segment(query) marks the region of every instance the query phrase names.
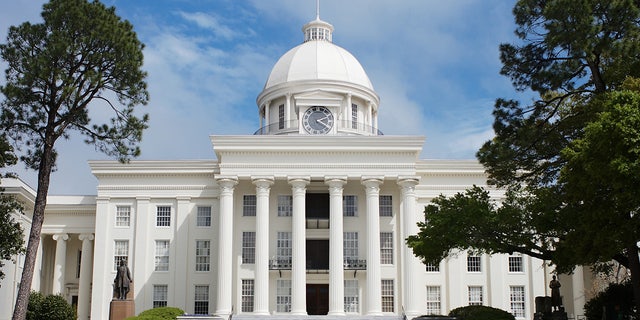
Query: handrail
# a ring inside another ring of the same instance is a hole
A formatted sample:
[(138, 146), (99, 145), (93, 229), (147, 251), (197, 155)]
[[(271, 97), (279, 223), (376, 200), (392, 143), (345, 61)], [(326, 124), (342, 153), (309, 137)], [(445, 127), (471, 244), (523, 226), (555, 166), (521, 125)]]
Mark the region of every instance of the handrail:
[[(299, 131), (298, 120), (291, 120), (289, 121), (272, 123), (262, 127), (255, 131), (253, 135), (276, 135), (290, 133), (295, 133)], [(363, 133), (371, 135), (384, 135), (380, 130), (364, 123), (358, 122), (353, 122), (349, 120), (336, 121), (337, 131), (345, 133)]]

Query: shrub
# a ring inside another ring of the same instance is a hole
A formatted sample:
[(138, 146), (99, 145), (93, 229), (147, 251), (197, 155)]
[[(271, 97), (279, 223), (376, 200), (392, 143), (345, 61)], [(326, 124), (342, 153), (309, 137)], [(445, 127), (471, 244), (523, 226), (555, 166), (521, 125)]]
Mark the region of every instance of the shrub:
[(460, 320), (515, 320), (515, 317), (510, 313), (506, 311), (499, 309), (491, 307), (485, 306), (467, 306), (454, 309), (450, 311), (449, 316), (453, 316)]
[(60, 295), (51, 295), (45, 296), (38, 292), (31, 292), (27, 308), (27, 313), (26, 320), (33, 320), (43, 319), (52, 320), (73, 320), (77, 319), (74, 308), (67, 302), (65, 298)]
[(628, 316), (632, 315), (633, 313), (632, 309), (634, 305), (633, 298), (633, 289), (630, 281), (621, 284), (615, 283), (610, 284), (605, 290), (599, 293), (593, 298), (586, 302), (584, 309), (587, 320), (598, 320), (602, 319), (603, 312), (603, 308), (606, 308), (606, 315), (607, 319), (614, 319), (618, 317), (618, 313)]
[(151, 309), (141, 312), (138, 316), (134, 317), (130, 317), (125, 320), (171, 320), (175, 319), (179, 316), (184, 314), (184, 310), (174, 307), (162, 307), (160, 308), (155, 308)]

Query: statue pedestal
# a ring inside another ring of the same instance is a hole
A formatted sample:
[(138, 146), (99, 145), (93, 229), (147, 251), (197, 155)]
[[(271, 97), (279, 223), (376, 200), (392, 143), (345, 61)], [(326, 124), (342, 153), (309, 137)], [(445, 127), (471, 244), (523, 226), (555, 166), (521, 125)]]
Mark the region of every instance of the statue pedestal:
[(133, 300), (112, 300), (110, 304), (110, 315), (109, 320), (123, 320), (129, 317), (135, 316), (135, 304)]
[(133, 299), (133, 282), (130, 285), (130, 291), (126, 294), (126, 299), (122, 300), (118, 300), (117, 294), (114, 288), (114, 292), (110, 306), (110, 313), (109, 320), (123, 320), (129, 317), (135, 316), (135, 302)]

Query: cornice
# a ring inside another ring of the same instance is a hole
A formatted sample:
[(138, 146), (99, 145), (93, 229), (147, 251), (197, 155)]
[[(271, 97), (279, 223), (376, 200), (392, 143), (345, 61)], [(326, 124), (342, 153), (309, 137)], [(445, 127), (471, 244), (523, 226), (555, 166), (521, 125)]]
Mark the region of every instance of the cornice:
[(212, 175), (218, 172), (218, 168), (217, 161), (213, 160), (141, 160), (133, 161), (124, 164), (117, 161), (102, 160), (98, 161), (89, 161), (92, 173), (97, 177), (107, 176), (120, 177), (153, 177), (182, 176), (193, 176)]

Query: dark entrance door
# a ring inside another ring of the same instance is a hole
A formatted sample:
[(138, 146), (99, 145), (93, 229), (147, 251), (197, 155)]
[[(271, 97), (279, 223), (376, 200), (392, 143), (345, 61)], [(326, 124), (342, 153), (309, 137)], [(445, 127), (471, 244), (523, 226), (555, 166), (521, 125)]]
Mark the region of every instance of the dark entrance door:
[(307, 311), (308, 315), (327, 315), (329, 308), (329, 284), (307, 284)]

